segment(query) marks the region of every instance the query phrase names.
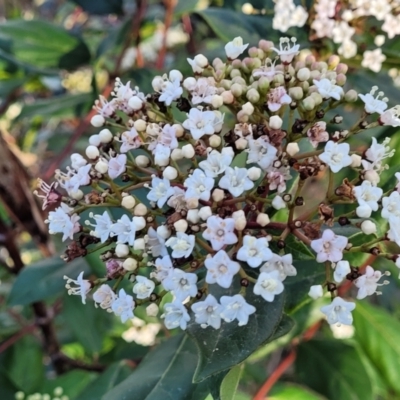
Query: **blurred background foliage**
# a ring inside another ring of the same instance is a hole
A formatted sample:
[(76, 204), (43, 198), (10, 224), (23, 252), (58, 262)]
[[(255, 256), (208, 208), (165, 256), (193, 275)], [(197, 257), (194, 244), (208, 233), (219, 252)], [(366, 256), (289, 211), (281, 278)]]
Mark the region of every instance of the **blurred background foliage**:
[[(357, 303), (354, 328), (331, 329), (320, 318), (318, 311), (321, 303), (304, 301), (303, 307), (293, 307), (290, 313), (296, 327), (275, 341), (259, 349), (244, 363), (197, 384), (191, 382), (197, 360), (196, 350), (187, 337), (168, 333), (156, 320), (143, 315), (126, 325), (110, 315), (89, 306), (83, 307), (79, 299), (65, 294), (63, 275), (75, 276), (81, 271), (96, 276), (105, 273), (96, 253), (66, 265), (58, 256), (62, 250), (62, 243), (49, 239), (40, 208), (31, 193), (37, 176), (49, 181), (56, 169), (68, 164), (70, 154), (84, 149), (90, 135), (97, 132), (90, 124), (92, 104), (99, 95), (109, 96), (116, 76), (139, 86), (143, 92), (151, 92), (151, 78), (174, 67), (187, 75), (193, 74), (186, 58), (202, 52), (210, 59), (223, 55), (224, 43), (240, 35), (251, 47), (263, 38), (277, 43), (282, 34), (272, 30), (273, 2), (269, 0), (166, 0), (162, 1), (148, 0), (3, 0), (0, 5), (0, 198), (0, 396), (2, 400), (35, 393), (49, 393), (49, 397), (80, 400), (157, 399), (193, 399), (254, 400), (269, 399), (387, 400), (400, 398), (400, 290), (396, 267), (392, 263), (356, 254), (358, 264), (368, 264), (393, 272), (382, 296), (373, 296), (371, 304)], [(395, 40), (386, 42), (383, 52), (391, 56), (390, 64), (384, 64), (380, 75), (361, 69), (358, 57), (346, 61), (352, 69), (347, 86), (366, 94), (376, 82), (390, 100), (397, 101), (399, 92), (387, 72), (396, 60), (400, 63), (400, 42)], [(303, 48), (309, 48), (318, 59), (325, 60), (336, 49), (329, 39), (310, 41), (308, 25), (300, 29), (290, 28), (286, 35), (297, 37)], [(307, 276), (298, 276), (303, 285), (316, 284), (321, 277), (308, 275), (314, 267), (308, 249), (298, 248), (297, 253), (307, 267)], [(393, 185), (400, 158), (400, 152), (390, 162), (390, 169), (382, 175), (382, 180)], [(376, 129), (372, 134), (381, 137), (394, 134), (395, 130)], [(353, 146), (366, 147), (365, 136), (360, 135), (353, 141)], [(371, 30), (365, 29), (362, 39), (367, 44), (373, 41)], [(392, 146), (399, 149), (400, 136), (394, 136)], [(291, 327), (289, 323), (281, 328), (283, 335)], [(299, 298), (292, 298), (294, 306)]]

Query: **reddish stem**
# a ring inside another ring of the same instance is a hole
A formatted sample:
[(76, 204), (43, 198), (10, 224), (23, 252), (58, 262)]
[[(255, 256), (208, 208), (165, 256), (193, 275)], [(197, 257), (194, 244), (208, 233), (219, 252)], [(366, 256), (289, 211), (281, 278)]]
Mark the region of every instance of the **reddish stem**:
[(173, 20), (173, 15), (174, 9), (178, 1), (174, 0), (164, 0), (165, 7), (166, 9), (164, 23), (164, 30), (162, 44), (156, 64), (156, 68), (158, 69), (162, 69), (164, 65), (167, 48), (167, 34)]
[(33, 332), (36, 328), (34, 324), (23, 327), (20, 331), (19, 331), (15, 334), (3, 342), (0, 346), (0, 354), (3, 352), (15, 343), (24, 336)]

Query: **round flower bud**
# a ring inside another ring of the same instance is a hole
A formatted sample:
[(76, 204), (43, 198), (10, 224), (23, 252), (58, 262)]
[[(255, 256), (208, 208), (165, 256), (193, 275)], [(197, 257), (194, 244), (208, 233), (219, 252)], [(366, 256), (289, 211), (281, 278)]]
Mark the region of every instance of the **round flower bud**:
[(251, 115), (254, 113), (254, 106), (249, 102), (245, 103), (242, 107), (243, 112), (250, 116)]
[(134, 244), (133, 246), (134, 250), (144, 250), (145, 248), (145, 242), (144, 238), (139, 238), (134, 240)]
[(311, 70), (310, 73), (310, 77), (313, 81), (314, 79), (318, 80), (321, 76), (321, 75), (320, 71), (316, 70)]
[(89, 145), (86, 149), (85, 153), (88, 158), (93, 160), (99, 157), (99, 151), (97, 147), (92, 145)]
[(198, 215), (202, 220), (206, 220), (212, 215), (212, 211), (210, 207), (209, 206), (205, 206), (201, 208), (200, 209)]
[(99, 147), (101, 144), (101, 140), (99, 135), (97, 134), (95, 135), (91, 135), (89, 138), (89, 144), (94, 146)]
[(345, 94), (344, 98), (346, 102), (353, 102), (357, 101), (358, 97), (358, 95), (356, 91), (352, 89), (348, 91)]
[(260, 168), (256, 167), (252, 167), (248, 169), (247, 174), (248, 178), (253, 181), (255, 181), (259, 179), (261, 175), (262, 170)]
[(137, 132), (142, 132), (146, 131), (147, 123), (143, 119), (139, 119), (135, 121), (134, 120), (134, 125), (133, 125)]
[(161, 92), (164, 84), (164, 80), (161, 76), (157, 76), (153, 78), (152, 82), (152, 86), (155, 92)]
[(209, 63), (207, 58), (204, 55), (200, 54), (199, 54), (194, 57), (194, 59), (195, 63), (201, 68), (205, 68), (207, 67)]
[(94, 115), (91, 119), (91, 125), (95, 127), (99, 127), (103, 126), (105, 122), (105, 118), (103, 116), (99, 115)]
[(258, 87), (259, 91), (263, 93), (264, 94), (268, 91), (270, 87), (270, 83), (267, 77), (261, 77), (258, 81)]
[(115, 249), (115, 254), (119, 257), (121, 258), (127, 256), (129, 253), (129, 247), (125, 244), (120, 244), (122, 243), (118, 244), (117, 245)]
[(368, 218), (370, 217), (372, 213), (372, 209), (367, 205), (361, 205), (356, 208), (356, 213), (358, 217), (363, 218)]
[(289, 88), (289, 96), (294, 100), (300, 100), (302, 99), (304, 95), (303, 90), (302, 88), (297, 86), (298, 87), (295, 87)]
[(336, 68), (336, 73), (339, 74), (346, 74), (348, 70), (348, 66), (347, 65), (343, 63), (339, 63)]
[(197, 83), (197, 80), (193, 77), (187, 77), (183, 82), (183, 87), (188, 90), (190, 91), (194, 89)]
[(177, 148), (173, 150), (171, 154), (171, 159), (175, 161), (179, 160), (183, 158), (183, 154), (182, 149), (178, 148)]
[(181, 150), (182, 150), (182, 154), (184, 158), (190, 159), (194, 157), (195, 153), (195, 151), (192, 145), (190, 144), (186, 144), (188, 145), (184, 145)]
[(297, 142), (291, 142), (287, 144), (286, 150), (287, 154), (292, 157), (300, 151), (299, 146)]
[(183, 76), (181, 72), (178, 70), (174, 70), (176, 69), (169, 71), (169, 80), (172, 81), (178, 80), (181, 81), (183, 80)]
[(268, 53), (271, 51), (274, 46), (273, 42), (267, 40), (261, 39), (258, 44), (258, 47), (265, 52)]
[(146, 133), (149, 135), (153, 136), (157, 136), (161, 133), (162, 129), (161, 128), (158, 124), (154, 123), (149, 123), (146, 127)]
[(135, 226), (136, 230), (137, 231), (142, 230), (146, 225), (146, 221), (143, 216), (134, 216), (133, 218), (133, 222)]
[(260, 99), (260, 95), (258, 91), (256, 89), (252, 88), (248, 90), (246, 94), (246, 98), (252, 103), (257, 103)]
[(272, 205), (276, 210), (278, 210), (282, 209), (286, 207), (286, 203), (282, 198), (281, 196), (277, 195), (273, 198)]
[(146, 215), (148, 211), (146, 206), (144, 204), (140, 203), (136, 205), (134, 209), (134, 215), (137, 216), (142, 216)]
[(136, 259), (132, 258), (128, 258), (123, 262), (122, 266), (125, 270), (130, 271), (134, 271), (137, 269), (138, 265), (138, 263)]
[(230, 89), (231, 94), (232, 93), (234, 97), (240, 97), (242, 95), (243, 91), (242, 85), (238, 84), (239, 83), (233, 83)]
[(243, 210), (239, 210), (232, 213), (232, 218), (234, 219), (235, 223), (235, 230), (236, 228), (239, 232), (240, 231), (244, 230), (247, 224), (247, 220)]
[(231, 91), (229, 90), (222, 92), (221, 97), (222, 95), (223, 103), (226, 104), (232, 104), (234, 101), (234, 97)]
[(196, 198), (188, 198), (190, 199), (186, 199), (186, 204), (188, 209), (197, 209), (197, 208), (199, 204), (199, 200)]
[(214, 134), (209, 137), (209, 145), (214, 148), (220, 146), (221, 142), (222, 141), (220, 136)]
[(135, 162), (137, 166), (145, 168), (146, 167), (149, 165), (150, 161), (148, 157), (143, 155), (139, 155), (135, 158)]
[(283, 121), (282, 120), (279, 116), (275, 115), (276, 116), (271, 116), (269, 120), (269, 126), (273, 129), (279, 130), (282, 126)]
[(231, 70), (230, 75), (231, 78), (240, 77), (241, 77), (241, 73), (239, 69), (238, 69), (235, 68)]
[(247, 114), (244, 110), (240, 110), (237, 114), (237, 121), (241, 123), (245, 123), (248, 122), (249, 118), (249, 114)]
[(314, 285), (312, 286), (311, 286), (309, 291), (308, 294), (311, 298), (315, 300), (323, 296), (323, 287), (320, 285)]
[(95, 166), (95, 170), (102, 174), (105, 174), (108, 170), (108, 162), (106, 160), (102, 160), (101, 158), (101, 160), (97, 162)]
[(112, 141), (113, 137), (113, 135), (109, 129), (104, 129), (99, 132), (99, 138), (102, 144), (103, 143), (108, 143)]
[(184, 132), (184, 129), (182, 125), (180, 124), (174, 124), (173, 123), (172, 128), (174, 128), (176, 137), (178, 138), (183, 136)]
[(250, 48), (249, 47), (248, 52), (249, 56), (254, 58), (258, 56), (258, 48), (254, 46)]
[(307, 81), (310, 77), (310, 70), (307, 68), (301, 68), (297, 73), (297, 79), (300, 81)]
[(146, 308), (146, 315), (149, 317), (156, 317), (158, 315), (159, 309), (158, 305), (155, 303), (150, 303)]
[(342, 74), (338, 74), (336, 78), (336, 84), (340, 86), (344, 86), (347, 80), (347, 79), (346, 75)]
[(135, 198), (133, 196), (129, 195), (128, 196), (124, 196), (122, 199), (121, 204), (124, 208), (128, 209), (132, 209), (136, 204)]
[(186, 232), (186, 231), (188, 227), (188, 223), (185, 219), (181, 219), (177, 221), (173, 224), (174, 227), (177, 232)]
[(320, 93), (316, 92), (312, 92), (310, 95), (310, 96), (314, 101), (316, 106), (319, 106), (321, 103), (322, 105), (323, 99)]
[(68, 192), (69, 196), (73, 199), (78, 201), (82, 199), (84, 195), (83, 191), (79, 189), (76, 191), (71, 192), (73, 191)]
[(221, 95), (213, 95), (211, 100), (211, 104), (213, 107), (214, 108), (220, 108), (223, 104), (224, 103), (223, 98)]
[(328, 60), (328, 65), (330, 69), (333, 69), (337, 67), (340, 62), (340, 57), (336, 55), (331, 55)]
[(235, 141), (235, 145), (237, 150), (242, 150), (246, 149), (248, 142), (247, 140), (243, 138), (240, 138)]
[(163, 172), (163, 177), (169, 180), (173, 180), (177, 178), (178, 174), (178, 172), (175, 167), (169, 166), (168, 167), (167, 166)]
[(186, 219), (191, 223), (195, 224), (200, 221), (199, 212), (197, 209), (191, 209), (187, 211), (187, 214)]
[(361, 229), (363, 233), (367, 235), (374, 234), (377, 232), (377, 228), (375, 223), (369, 220), (366, 220), (361, 223)]
[(259, 213), (257, 217), (256, 222), (263, 227), (269, 224), (270, 222), (269, 216), (267, 214), (263, 213)]
[(222, 201), (224, 198), (225, 194), (223, 190), (216, 188), (212, 193), (212, 199), (216, 202)]
[(143, 101), (137, 96), (132, 96), (129, 100), (128, 102), (128, 106), (135, 111), (142, 109), (143, 105)]
[(374, 170), (367, 170), (364, 174), (364, 179), (369, 181), (374, 186), (375, 186), (380, 182), (380, 178), (378, 173)]
[(171, 233), (171, 232), (166, 225), (162, 225), (158, 227), (157, 228), (157, 235), (161, 237), (163, 239), (168, 239), (170, 237)]
[(302, 101), (304, 109), (308, 111), (310, 111), (314, 109), (315, 107), (315, 103), (314, 99), (310, 96), (308, 96)]
[(351, 156), (352, 162), (351, 167), (356, 168), (361, 166), (361, 163), (362, 157), (356, 154), (352, 154)]

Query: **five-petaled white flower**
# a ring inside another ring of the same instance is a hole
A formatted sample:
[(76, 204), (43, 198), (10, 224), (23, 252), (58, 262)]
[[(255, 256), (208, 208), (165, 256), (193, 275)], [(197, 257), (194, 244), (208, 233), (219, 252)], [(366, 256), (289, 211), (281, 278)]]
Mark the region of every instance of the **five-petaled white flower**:
[(335, 282), (339, 283), (343, 281), (343, 280), (351, 271), (350, 265), (348, 261), (344, 260), (342, 260), (338, 262), (337, 261), (336, 265), (332, 265), (334, 268), (334, 278)]
[(195, 297), (198, 292), (196, 282), (197, 284), (197, 275), (193, 273), (187, 273), (182, 270), (178, 269), (173, 269), (173, 271), (163, 280), (162, 284), (166, 290), (172, 291), (175, 296), (177, 300), (183, 301), (188, 297)]
[(219, 329), (221, 325), (221, 318), (220, 314), (222, 310), (222, 306), (218, 302), (212, 294), (208, 294), (208, 295), (204, 301), (200, 301), (196, 303), (191, 306), (192, 311), (195, 313), (195, 322), (201, 325), (202, 328), (207, 328), (209, 325), (215, 329)]
[(171, 274), (174, 269), (169, 255), (167, 255), (161, 258), (157, 258), (155, 261), (155, 271), (151, 272), (150, 277), (154, 278), (160, 282), (161, 282), (165, 279)]
[(135, 240), (136, 232), (136, 226), (133, 218), (132, 221), (125, 213), (121, 218), (117, 220), (117, 222), (111, 225), (111, 236), (117, 236), (117, 243), (127, 243), (131, 246), (133, 246)]
[(243, 245), (239, 250), (237, 254), (237, 259), (241, 261), (245, 261), (250, 267), (255, 268), (259, 267), (262, 263), (271, 259), (273, 255), (272, 251), (269, 249), (268, 242), (267, 238), (257, 238), (249, 235), (245, 235), (243, 239)]
[(225, 171), (225, 175), (220, 179), (219, 184), (220, 188), (228, 190), (234, 197), (238, 197), (246, 190), (253, 188), (254, 184), (248, 177), (248, 171), (246, 168), (242, 168), (234, 167), (235, 168), (228, 167)]
[[(273, 50), (279, 55), (280, 59), (283, 64), (290, 64), (295, 56), (299, 54), (299, 51), (300, 45), (296, 44), (297, 39), (293, 37), (290, 39), (287, 37), (283, 38), (280, 38), (280, 40), (279, 49), (278, 49), (274, 47), (271, 49)], [(291, 42), (293, 43), (292, 47), (290, 43)]]
[(365, 111), (369, 114), (376, 113), (381, 114), (385, 111), (387, 107), (387, 103), (388, 99), (386, 98), (381, 98), (385, 95), (382, 91), (378, 92), (378, 96), (374, 97), (375, 92), (378, 90), (378, 86), (373, 86), (370, 92), (364, 95), (363, 94), (359, 94), (359, 96), (364, 103), (365, 103), (365, 108), (364, 106)]
[(90, 233), (95, 237), (100, 238), (101, 243), (104, 243), (109, 237), (111, 233), (112, 222), (109, 215), (107, 211), (104, 211), (102, 215), (90, 213), (88, 217), (95, 219), (95, 224), (90, 223), (90, 221), (85, 221), (86, 225), (94, 226), (94, 230)]
[(108, 310), (107, 311), (111, 312), (111, 306), (113, 302), (117, 297), (117, 296), (108, 284), (102, 284), (93, 294), (93, 299), (95, 303), (96, 308), (98, 303), (102, 309)]
[(262, 169), (266, 170), (272, 165), (276, 158), (277, 153), (277, 149), (268, 142), (266, 138), (261, 137), (255, 140), (253, 139), (249, 139), (249, 148), (247, 151), (248, 153), (247, 164), (252, 163), (257, 163)]
[(186, 234), (182, 232), (177, 232), (175, 236), (170, 237), (165, 243), (166, 247), (171, 247), (172, 251), (171, 257), (176, 258), (180, 258), (184, 257), (186, 258), (190, 256), (194, 247), (195, 243), (195, 236)]
[(261, 272), (271, 272), (275, 270), (279, 272), (279, 277), (281, 281), (285, 280), (287, 276), (293, 276), (297, 275), (296, 269), (293, 265), (293, 259), (292, 254), (288, 254), (281, 256), (276, 254), (272, 254), (272, 256), (260, 269)]
[(211, 135), (216, 132), (215, 125), (216, 115), (214, 111), (203, 111), (197, 108), (192, 108), (187, 115), (188, 119), (185, 120), (182, 125), (186, 129), (190, 131), (190, 133), (195, 140), (199, 140), (202, 136), (207, 135)]
[(253, 290), (256, 295), (261, 295), (266, 301), (270, 302), (274, 301), (275, 296), (283, 292), (284, 288), (282, 281), (281, 282), (279, 271), (275, 270), (270, 272), (262, 272), (259, 276)]
[(332, 230), (326, 229), (323, 233), (321, 239), (311, 240), (311, 247), (317, 254), (317, 262), (321, 263), (327, 261), (336, 262), (340, 261), (343, 257), (343, 251), (347, 245), (348, 241), (347, 237), (343, 236), (336, 235)]
[(281, 86), (278, 86), (280, 87), (270, 89), (268, 96), (267, 102), (269, 110), (273, 112), (278, 111), (281, 107), (282, 105), (286, 104), (290, 104), (292, 101), (291, 97), (287, 94), (285, 88)]
[(243, 40), (241, 37), (237, 37), (232, 40), (234, 41), (228, 42), (225, 46), (225, 51), (228, 58), (232, 60), (237, 58), (240, 54), (242, 54), (249, 44), (243, 44)]
[(351, 312), (355, 309), (356, 303), (348, 302), (339, 297), (335, 297), (331, 304), (326, 306), (321, 307), (321, 311), (326, 315), (328, 323), (331, 324), (337, 324), (352, 325), (353, 319)]
[(216, 283), (220, 286), (224, 288), (229, 288), (232, 283), (233, 277), (240, 269), (240, 264), (237, 262), (231, 260), (228, 255), (224, 250), (220, 250), (213, 256), (205, 259), (205, 266), (207, 270), (207, 274), (205, 279), (207, 283), (212, 284)]
[(191, 319), (184, 305), (179, 301), (175, 301), (171, 303), (166, 303), (164, 307), (164, 314), (160, 317), (165, 319), (165, 325), (167, 329), (173, 329), (179, 327), (184, 331), (187, 327), (187, 322)]
[(109, 160), (108, 165), (108, 174), (111, 179), (115, 179), (116, 178), (126, 171), (126, 166), (127, 158), (126, 154), (120, 154), (115, 157), (113, 157)]
[(361, 185), (353, 188), (353, 194), (356, 198), (360, 206), (367, 206), (373, 211), (377, 211), (379, 207), (378, 202), (381, 198), (384, 191), (380, 188), (372, 185), (371, 181), (364, 180)]
[(237, 237), (234, 232), (235, 222), (233, 218), (227, 218), (223, 219), (217, 216), (212, 215), (207, 220), (207, 229), (203, 233), (203, 237), (211, 242), (212, 248), (216, 251), (221, 249), (224, 245), (228, 245), (233, 244), (237, 242)]
[[(91, 288), (91, 284), (90, 281), (83, 279), (83, 276), (84, 272), (82, 271), (78, 276), (76, 280), (73, 279), (66, 276), (62, 277), (66, 280), (66, 284), (65, 286), (68, 291), (69, 296), (70, 295), (80, 295), (83, 304), (86, 304), (86, 296), (88, 292), (89, 292)], [(74, 284), (75, 286), (71, 286), (71, 284)]]
[(384, 283), (379, 284), (378, 281), (382, 278), (383, 274), (379, 271), (375, 271), (369, 264), (366, 268), (365, 274), (361, 276), (354, 281), (355, 286), (359, 288), (357, 295), (357, 299), (363, 299), (368, 296), (372, 295), (375, 293), (380, 294), (377, 291), (377, 287), (386, 284)]
[(123, 324), (129, 319), (134, 318), (133, 311), (135, 307), (135, 303), (132, 296), (126, 294), (125, 289), (120, 289), (118, 296), (112, 303), (111, 308), (115, 315), (120, 317)]
[(155, 283), (151, 280), (143, 276), (138, 275), (136, 278), (136, 283), (133, 288), (133, 293), (136, 294), (138, 299), (144, 299), (149, 298), (155, 287)]
[(382, 200), (382, 214), (381, 212), (382, 217), (389, 220), (391, 216), (400, 217), (400, 193), (397, 191), (395, 191), (391, 193), (389, 197), (383, 197)]
[(153, 177), (152, 182), (152, 187), (150, 191), (147, 195), (147, 199), (151, 201), (156, 202), (158, 207), (162, 208), (166, 202), (175, 192), (173, 187), (171, 187), (169, 179), (162, 179), (157, 177)]
[(323, 162), (329, 166), (332, 172), (336, 173), (343, 168), (348, 166), (352, 164), (352, 159), (350, 155), (349, 156), (350, 147), (348, 143), (336, 143), (332, 141), (328, 141), (325, 147), (324, 152), (318, 156)]
[(221, 318), (226, 322), (231, 322), (236, 319), (238, 321), (238, 325), (241, 326), (248, 324), (249, 315), (253, 314), (256, 310), (255, 307), (247, 303), (242, 295), (237, 294), (233, 296), (222, 296), (220, 299), (221, 307), (222, 305)]
[(214, 186), (214, 179), (208, 176), (200, 169), (195, 169), (191, 175), (184, 181), (184, 185), (187, 189), (185, 193), (185, 199), (198, 199), (208, 201), (211, 195), (211, 191)]
[(389, 240), (393, 241), (398, 245), (400, 246), (400, 217), (392, 216), (389, 219), (389, 229), (387, 233), (387, 238), (388, 236)]
[(68, 238), (73, 239), (73, 234), (79, 232), (80, 226), (78, 222), (80, 218), (76, 213), (68, 215), (74, 210), (62, 202), (59, 207), (54, 211), (49, 212), (48, 219), (44, 222), (49, 224), (49, 234), (63, 233), (62, 241), (64, 241)]
[(389, 126), (396, 127), (400, 126), (400, 105), (396, 105), (396, 106), (391, 108), (380, 115), (379, 120), (380, 124)]
[(324, 99), (325, 98), (332, 98), (339, 101), (344, 94), (343, 89), (339, 86), (335, 85), (332, 81), (326, 78), (324, 78), (320, 80), (313, 80), (314, 85), (316, 86), (318, 91)]
[(229, 152), (230, 148), (223, 148), (220, 154), (220, 152), (216, 150), (212, 150), (207, 156), (207, 159), (200, 162), (199, 167), (204, 170), (205, 174), (210, 177), (215, 178), (220, 174), (224, 172), (231, 163), (233, 159), (233, 153)]

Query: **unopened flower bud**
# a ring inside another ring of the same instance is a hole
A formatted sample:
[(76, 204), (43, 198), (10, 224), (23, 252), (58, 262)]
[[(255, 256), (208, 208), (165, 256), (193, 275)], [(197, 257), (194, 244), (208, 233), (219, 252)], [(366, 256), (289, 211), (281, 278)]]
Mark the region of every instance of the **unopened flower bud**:
[(212, 193), (212, 199), (216, 202), (222, 201), (224, 198), (225, 194), (223, 190), (216, 188)]
[(315, 300), (323, 296), (323, 287), (320, 285), (314, 285), (312, 286), (311, 286), (309, 291), (308, 294), (311, 298)]
[(282, 120), (279, 116), (275, 115), (273, 116), (271, 116), (269, 120), (269, 126), (273, 129), (277, 129), (275, 130), (281, 129), (283, 121)]
[(101, 158), (101, 160), (97, 162), (95, 166), (95, 170), (102, 174), (105, 174), (108, 170), (108, 162), (106, 160), (102, 160)]
[(103, 116), (99, 115), (94, 115), (91, 119), (91, 125), (95, 127), (99, 127), (103, 126), (105, 122), (105, 118)]
[(291, 142), (287, 144), (286, 150), (287, 154), (288, 154), (292, 157), (300, 151), (299, 146), (297, 142)]
[(209, 145), (214, 148), (220, 146), (222, 140), (220, 136), (214, 134), (209, 137)]
[(142, 132), (146, 131), (147, 125), (146, 121), (142, 120), (144, 119), (139, 119), (134, 121), (134, 127), (138, 132)]
[(276, 83), (276, 84), (281, 86), (285, 84), (285, 79), (283, 74), (275, 74), (274, 79), (273, 77), (273, 82)]
[(319, 106), (323, 102), (323, 98), (320, 93), (316, 92), (314, 92), (310, 94), (310, 97), (314, 100), (315, 106)]
[(234, 218), (235, 224), (235, 230), (236, 228), (239, 232), (240, 231), (244, 230), (247, 224), (247, 220), (243, 210), (237, 210), (239, 211), (235, 211), (232, 215), (233, 220)]
[(314, 109), (315, 107), (315, 103), (314, 99), (310, 96), (307, 96), (302, 102), (303, 106), (305, 110), (310, 111)]
[(121, 205), (125, 208), (128, 209), (132, 209), (136, 204), (135, 198), (133, 196), (129, 195), (122, 197)]
[(197, 209), (197, 208), (199, 204), (199, 200), (196, 198), (188, 198), (190, 199), (186, 199), (186, 204), (188, 209)]
[(346, 75), (342, 74), (338, 74), (336, 78), (336, 81), (337, 85), (342, 86), (344, 86), (347, 80), (347, 79)]
[(195, 209), (192, 209), (188, 210), (186, 218), (188, 222), (195, 224), (199, 222), (200, 218), (199, 214), (199, 210)]
[(182, 154), (184, 158), (190, 159), (194, 157), (195, 153), (195, 151), (192, 145), (191, 144), (187, 144), (182, 147)]
[(171, 159), (175, 161), (179, 160), (183, 158), (183, 154), (182, 149), (178, 148), (177, 148), (173, 150), (171, 154)]
[(69, 191), (68, 193), (71, 198), (78, 201), (82, 199), (84, 195), (83, 191), (79, 189), (75, 191)]
[(367, 170), (364, 174), (364, 179), (370, 182), (371, 182), (372, 185), (375, 186), (379, 183), (380, 179), (379, 174), (374, 170)]
[(328, 65), (329, 69), (335, 69), (338, 65), (340, 62), (340, 57), (336, 55), (331, 55), (328, 60)]
[(350, 166), (354, 168), (356, 168), (361, 166), (361, 163), (362, 157), (356, 154), (352, 154), (351, 156), (352, 162)]
[(286, 203), (282, 198), (281, 196), (277, 195), (273, 198), (272, 205), (276, 210), (279, 210), (285, 208), (286, 208)]
[(123, 268), (128, 271), (134, 271), (137, 269), (138, 265), (138, 263), (136, 259), (132, 258), (128, 258), (126, 259), (125, 259), (122, 265)]
[(234, 97), (240, 97), (242, 95), (243, 91), (242, 85), (238, 84), (239, 83), (235, 83), (231, 85), (230, 91)]
[(368, 218), (371, 216), (372, 210), (368, 205), (361, 205), (356, 208), (356, 213), (358, 217), (363, 218)]
[(236, 77), (241, 77), (241, 71), (238, 69), (235, 68), (231, 70), (230, 75), (230, 76), (232, 79)]
[(177, 138), (182, 137), (184, 133), (184, 129), (182, 125), (180, 124), (174, 124), (171, 126), (175, 129), (175, 133)]
[(222, 92), (221, 97), (222, 95), (223, 103), (226, 104), (232, 104), (234, 101), (234, 96), (230, 90), (229, 90)]
[(257, 103), (260, 99), (260, 95), (258, 91), (256, 89), (252, 88), (248, 90), (246, 94), (246, 98), (252, 103)]
[(92, 145), (89, 145), (86, 149), (85, 153), (88, 158), (93, 160), (99, 157), (99, 151), (97, 147)]
[(366, 220), (361, 223), (361, 229), (363, 233), (367, 235), (374, 234), (377, 232), (377, 228), (375, 223), (369, 220)]
[(170, 237), (171, 236), (171, 232), (166, 225), (162, 225), (158, 227), (157, 228), (157, 235), (164, 239), (166, 239)]
[(263, 94), (267, 92), (268, 91), (270, 87), (270, 83), (268, 78), (266, 77), (261, 77), (258, 81), (258, 87), (259, 91), (263, 93)]
[(211, 103), (212, 107), (217, 109), (221, 107), (223, 104), (224, 103), (223, 98), (221, 95), (214, 95), (213, 97), (212, 95)]
[(347, 65), (343, 63), (339, 63), (336, 68), (337, 75), (338, 74), (346, 74), (348, 70), (348, 66)]
[(101, 145), (101, 140), (99, 135), (97, 134), (95, 135), (91, 135), (89, 138), (89, 144), (97, 147)]
[(146, 308), (146, 315), (149, 317), (155, 317), (157, 316), (159, 312), (159, 308), (157, 304), (155, 303), (150, 303)]
[(188, 90), (190, 91), (194, 89), (196, 87), (197, 81), (194, 77), (187, 77), (183, 82), (183, 87)]
[(112, 141), (113, 137), (113, 135), (109, 129), (104, 129), (100, 131), (98, 135), (99, 135), (99, 140), (100, 138), (101, 143), (108, 143)]
[(202, 54), (199, 54), (194, 57), (194, 60), (199, 67), (201, 68), (205, 68), (207, 67), (209, 63), (207, 58)]
[(263, 213), (259, 213), (257, 217), (256, 222), (263, 227), (269, 224), (270, 222), (269, 216), (267, 214)]
[(146, 225), (146, 221), (143, 216), (134, 216), (133, 219), (133, 221), (136, 231), (142, 230)]
[(303, 90), (301, 87), (298, 86), (296, 87), (289, 88), (289, 96), (294, 100), (300, 100), (302, 99), (304, 95)]
[(177, 178), (178, 174), (178, 172), (175, 168), (171, 166), (167, 166), (163, 172), (163, 177), (169, 180), (173, 180)]
[(241, 123), (245, 123), (248, 122), (249, 118), (249, 114), (247, 114), (244, 110), (240, 110), (237, 114), (237, 121)]
[(252, 167), (248, 169), (247, 174), (248, 178), (253, 181), (255, 181), (259, 179), (261, 175), (261, 169), (257, 167)]
[(145, 242), (144, 238), (139, 238), (134, 240), (134, 244), (133, 246), (134, 250), (144, 250), (145, 248)]
[(186, 231), (188, 227), (188, 223), (185, 219), (181, 219), (177, 221), (173, 224), (174, 227), (177, 232), (186, 232)]
[(273, 42), (271, 41), (265, 40), (263, 39), (259, 41), (258, 46), (261, 49), (265, 52), (267, 53), (271, 52), (271, 51), (274, 46)]
[(251, 115), (254, 113), (254, 106), (249, 102), (245, 103), (242, 107), (242, 110), (248, 115), (250, 116)]
[(353, 102), (357, 101), (358, 97), (358, 95), (356, 91), (352, 89), (348, 91), (347, 91), (344, 97), (345, 101), (348, 102)]
[(157, 76), (153, 78), (152, 82), (152, 86), (154, 90), (154, 91), (159, 92), (161, 91), (164, 84), (164, 80), (161, 76)]
[(212, 211), (210, 207), (209, 206), (205, 206), (201, 208), (200, 209), (198, 214), (201, 219), (205, 221), (206, 220), (212, 215)]
[(132, 96), (129, 100), (128, 102), (128, 106), (134, 110), (135, 111), (136, 111), (140, 110), (143, 106), (143, 101), (137, 96)]
[(148, 157), (143, 155), (139, 155), (135, 158), (135, 162), (137, 166), (145, 168), (146, 167), (149, 165), (150, 161)]
[(121, 258), (127, 256), (129, 253), (129, 247), (125, 244), (120, 244), (122, 243), (118, 244), (117, 245), (115, 248), (115, 254), (119, 257)]
[(136, 205), (134, 209), (134, 215), (137, 216), (142, 216), (146, 215), (148, 211), (147, 206), (142, 203), (140, 203)]
[(300, 81), (307, 81), (310, 77), (310, 70), (307, 68), (301, 68), (297, 73), (297, 79)]
[(243, 150), (247, 148), (248, 141), (247, 140), (243, 138), (240, 138), (235, 141), (235, 145), (237, 150)]
[(178, 70), (171, 70), (169, 73), (168, 77), (171, 82), (174, 81), (178, 80), (181, 81), (183, 80), (183, 76), (181, 72)]

